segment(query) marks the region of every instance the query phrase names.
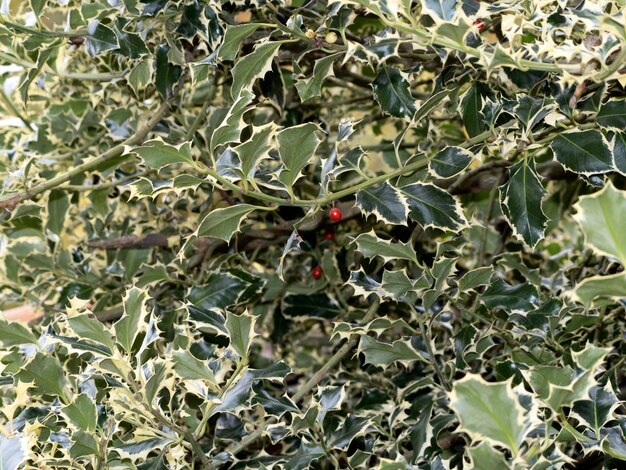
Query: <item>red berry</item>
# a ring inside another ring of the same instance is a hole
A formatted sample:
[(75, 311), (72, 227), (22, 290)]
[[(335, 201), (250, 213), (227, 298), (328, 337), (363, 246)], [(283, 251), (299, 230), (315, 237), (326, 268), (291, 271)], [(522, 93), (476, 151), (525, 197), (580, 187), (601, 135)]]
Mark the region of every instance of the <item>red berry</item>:
[(311, 272), (312, 273), (312, 277), (317, 280), (321, 278), (323, 274), (323, 271), (321, 267), (319, 266), (317, 266), (313, 268)]
[(342, 214), (340, 210), (336, 208), (332, 208), (329, 213), (329, 216), (332, 221), (340, 221), (342, 218)]
[(481, 33), (485, 28), (485, 24), (480, 20), (478, 19), (473, 22), (474, 27), (475, 26), (477, 26), (478, 29)]
[(335, 233), (331, 231), (327, 231), (324, 235), (324, 237), (325, 239), (330, 241), (334, 239), (335, 237)]

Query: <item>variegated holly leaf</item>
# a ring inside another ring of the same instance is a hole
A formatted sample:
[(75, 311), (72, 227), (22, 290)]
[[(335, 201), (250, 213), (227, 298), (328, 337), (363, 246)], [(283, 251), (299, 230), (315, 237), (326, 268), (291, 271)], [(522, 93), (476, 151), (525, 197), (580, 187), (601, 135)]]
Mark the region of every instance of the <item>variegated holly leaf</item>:
[(596, 117), (596, 122), (604, 128), (606, 128), (620, 132), (626, 129), (626, 99), (617, 100), (613, 99), (608, 101), (602, 105)]
[(556, 160), (569, 171), (585, 175), (589, 175), (609, 172), (614, 170), (614, 166), (613, 155), (606, 139), (599, 131), (591, 130), (585, 131), (578, 131), (559, 134), (552, 142), (551, 145)]
[(460, 147), (447, 147), (435, 154), (429, 161), (429, 169), (431, 173), (440, 178), (450, 178), (457, 175), (468, 167), (472, 161), (473, 158), (472, 153), (467, 150)]
[(510, 382), (496, 383), (488, 383), (478, 375), (470, 374), (455, 383), (449, 396), (450, 404), (460, 421), (460, 430), (467, 433), (473, 441), (486, 441), (493, 445), (498, 445), (509, 449), (515, 457), (520, 451), (522, 443), (530, 429), (531, 419), (528, 412), (521, 403), (520, 397), (512, 390)]
[(523, 283), (512, 285), (498, 278), (488, 287), (480, 298), (487, 308), (492, 309), (498, 308), (510, 313), (515, 312), (527, 312), (532, 310), (536, 307), (539, 300), (539, 295), (535, 286), (528, 283)]
[(372, 84), (374, 93), (374, 97), (384, 112), (394, 117), (409, 118), (416, 112), (415, 101), (411, 94), (409, 83), (402, 75), (401, 71), (394, 67), (382, 66)]
[(233, 79), (230, 94), (233, 99), (240, 95), (242, 90), (250, 89), (256, 80), (263, 77), (271, 68), (272, 61), (277, 54), (279, 49), (283, 42), (279, 41), (269, 41), (256, 45), (254, 51), (242, 58), (236, 63), (231, 72)]
[(229, 25), (224, 34), (223, 40), (219, 50), (218, 57), (220, 60), (233, 61), (238, 53), (241, 43), (263, 25), (256, 23), (247, 23), (249, 24), (233, 25)]
[(531, 247), (535, 247), (538, 242), (543, 238), (548, 219), (542, 209), (542, 201), (545, 191), (541, 182), (535, 170), (535, 165), (532, 157), (520, 161), (510, 168), (510, 177), (508, 182), (500, 188), (500, 200), (503, 212), (510, 224), (515, 234)]
[(277, 133), (276, 138), (278, 145), (278, 151), (284, 167), (279, 175), (279, 179), (285, 186), (290, 195), (293, 197), (293, 185), (297, 179), (301, 177), (301, 172), (309, 162), (313, 156), (321, 140), (318, 136), (319, 128), (315, 123), (306, 123), (301, 125), (287, 128)]
[(193, 165), (193, 159), (191, 155), (190, 143), (185, 143), (175, 146), (167, 144), (160, 139), (155, 139), (145, 143), (140, 147), (135, 147), (132, 151), (140, 157), (149, 168), (159, 170), (171, 164), (184, 163)]
[(245, 217), (255, 210), (264, 210), (265, 208), (248, 204), (240, 204), (233, 206), (224, 208), (216, 209), (210, 212), (202, 221), (194, 234), (195, 236), (217, 238), (225, 241), (228, 243), (234, 234), (240, 231), (240, 226)]
[(406, 197), (410, 211), (409, 215), (415, 221), (425, 228), (431, 227), (458, 231), (465, 227), (467, 222), (457, 201), (446, 191), (431, 184), (423, 183), (416, 183), (400, 188), (401, 194)]
[(248, 106), (252, 101), (254, 94), (246, 90), (244, 90), (236, 96), (232, 105), (226, 112), (221, 122), (213, 131), (210, 138), (209, 153), (213, 156), (215, 149), (222, 145), (240, 141), (241, 132), (245, 125), (243, 118), (244, 113), (248, 110)]
[(361, 171), (361, 164), (363, 157), (365, 154), (364, 150), (360, 147), (356, 147), (346, 152), (338, 157), (338, 163), (333, 169), (331, 174), (335, 178), (340, 175), (347, 172), (354, 171), (358, 172)]
[(626, 191), (619, 190), (609, 181), (602, 190), (590, 195), (581, 197), (578, 203), (574, 206), (576, 210), (574, 217), (580, 225), (585, 237), (585, 243), (600, 255), (610, 256), (615, 258), (626, 266), (626, 232), (623, 228), (622, 217), (626, 210)]
[(626, 299), (626, 274), (621, 272), (616, 274), (603, 276), (594, 276), (584, 279), (581, 283), (577, 284), (573, 293), (574, 300), (581, 302), (586, 308), (599, 307), (613, 304), (621, 300)]
[(396, 340), (392, 344), (381, 342), (369, 336), (363, 335), (359, 344), (359, 352), (364, 354), (366, 363), (385, 368), (396, 362), (408, 366), (415, 361), (429, 362), (411, 345), (409, 340)]
[(381, 298), (385, 295), (385, 291), (381, 288), (381, 283), (368, 276), (364, 271), (361, 270), (357, 271), (353, 271), (350, 273), (350, 277), (346, 283), (354, 289), (354, 296), (362, 296), (366, 298), (373, 294), (380, 298)]
[(322, 84), (327, 77), (333, 75), (333, 64), (340, 60), (340, 54), (332, 54), (315, 61), (312, 74), (310, 78), (296, 80), (295, 86), (300, 98), (303, 103), (315, 97), (320, 96)]
[(253, 329), (257, 318), (247, 313), (236, 315), (229, 313), (227, 316), (225, 325), (229, 334), (231, 346), (241, 358), (248, 358), (248, 350), (254, 337), (257, 336)]
[(396, 225), (406, 225), (406, 222), (409, 209), (405, 198), (398, 189), (385, 182), (385, 183), (360, 190), (356, 195), (356, 204), (361, 210), (366, 215), (374, 214), (377, 219), (386, 223)]
[(597, 438), (600, 439), (601, 434), (601, 430), (609, 420), (613, 419), (613, 411), (619, 407), (619, 401), (613, 391), (609, 382), (604, 387), (596, 386), (592, 387), (589, 391), (589, 399), (582, 400), (575, 402), (572, 411), (595, 432)]
[(215, 272), (210, 274), (202, 284), (192, 287), (187, 296), (187, 301), (195, 307), (208, 311), (215, 308), (220, 309), (227, 309), (237, 304), (240, 298), (247, 289), (251, 287), (251, 283), (231, 273), (225, 272)]
[(277, 126), (272, 122), (263, 126), (255, 127), (252, 135), (248, 140), (232, 149), (239, 157), (242, 175), (250, 181), (254, 181), (254, 174), (258, 168), (259, 164), (264, 160), (269, 158), (269, 152), (272, 148), (271, 142), (277, 130)]
[(116, 342), (125, 352), (130, 354), (135, 340), (139, 334), (144, 331), (147, 325), (145, 318), (147, 314), (147, 310), (146, 303), (148, 299), (147, 291), (134, 287), (127, 291), (123, 301), (124, 309), (124, 315), (114, 325), (116, 337)]
[(572, 353), (572, 358), (576, 366), (575, 369), (569, 366), (563, 367), (539, 365), (526, 373), (528, 380), (537, 396), (556, 413), (564, 406), (570, 407), (576, 402), (587, 399), (589, 392), (597, 383), (595, 377), (597, 370), (604, 361), (611, 348), (602, 348), (589, 344), (581, 351)]
[(379, 238), (373, 230), (371, 232), (362, 234), (352, 240), (357, 244), (357, 250), (369, 259), (378, 256), (383, 258), (385, 262), (396, 259), (405, 259), (417, 263), (417, 256), (415, 251), (409, 243), (395, 242)]

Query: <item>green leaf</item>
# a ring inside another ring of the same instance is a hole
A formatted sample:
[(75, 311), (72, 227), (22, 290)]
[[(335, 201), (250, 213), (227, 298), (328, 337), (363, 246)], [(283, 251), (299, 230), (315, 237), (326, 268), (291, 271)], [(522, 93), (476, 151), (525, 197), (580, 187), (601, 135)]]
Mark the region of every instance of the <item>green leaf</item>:
[(411, 344), (408, 340), (399, 340), (395, 341), (391, 344), (380, 342), (370, 336), (362, 335), (359, 345), (359, 352), (363, 353), (365, 357), (365, 362), (377, 366), (386, 367), (395, 362), (408, 366), (418, 359), (423, 362), (427, 362)]
[(261, 161), (269, 158), (269, 151), (272, 149), (271, 140), (275, 134), (277, 126), (273, 123), (267, 125), (255, 128), (252, 136), (245, 142), (233, 148), (241, 162), (241, 171), (244, 177), (251, 181), (254, 179), (254, 174), (258, 169), (259, 164)]
[(483, 267), (466, 272), (458, 281), (458, 289), (459, 293), (463, 293), (480, 286), (489, 285), (494, 272), (493, 267)]
[(314, 154), (321, 141), (316, 133), (320, 130), (318, 125), (314, 123), (307, 123), (300, 125), (287, 128), (277, 133), (276, 137), (278, 144), (278, 151), (285, 168), (280, 172), (279, 179), (285, 186), (289, 194), (293, 196), (293, 184), (301, 175), (301, 171), (305, 168)]
[(128, 77), (128, 83), (133, 90), (136, 95), (138, 95), (139, 91), (144, 89), (151, 82), (152, 76), (152, 69), (150, 60), (144, 60), (137, 63), (132, 69)]
[(183, 379), (196, 380), (204, 380), (209, 382), (212, 384), (216, 384), (214, 373), (205, 363), (194, 356), (187, 350), (179, 350), (172, 353), (174, 371)]
[(186, 308), (189, 314), (189, 320), (195, 324), (197, 328), (203, 331), (202, 329), (208, 330), (213, 334), (219, 336), (228, 336), (228, 332), (225, 326), (225, 317), (218, 311), (214, 311), (196, 307), (192, 305), (187, 305)]
[(39, 49), (35, 66), (29, 69), (19, 87), (20, 95), (25, 107), (29, 99), (29, 92), (31, 84), (40, 73), (42, 69), (53, 54), (57, 52), (58, 48), (58, 43), (54, 43), (43, 49)]
[(147, 309), (145, 305), (148, 299), (148, 295), (146, 291), (135, 287), (133, 287), (127, 291), (123, 301), (124, 307), (124, 315), (114, 325), (116, 336), (116, 341), (127, 353), (131, 353), (133, 345), (137, 336), (140, 332), (145, 330), (145, 317), (147, 314)]
[(210, 154), (213, 155), (215, 149), (221, 145), (240, 141), (241, 132), (245, 125), (243, 118), (244, 113), (248, 110), (248, 106), (254, 97), (254, 93), (244, 90), (238, 96), (231, 107), (227, 112), (222, 122), (213, 132), (211, 136), (209, 150)]
[(156, 49), (155, 85), (157, 90), (163, 99), (166, 99), (171, 96), (174, 84), (176, 84), (182, 75), (182, 68), (169, 62), (169, 54), (170, 48), (166, 45), (161, 45)]
[(284, 464), (284, 470), (299, 470), (308, 468), (312, 462), (324, 456), (325, 452), (321, 446), (308, 442), (302, 438), (298, 451), (290, 457), (290, 459)]
[(288, 317), (292, 317), (298, 319), (334, 319), (344, 311), (335, 300), (325, 294), (316, 294), (308, 295), (292, 294), (285, 297), (283, 301), (283, 314)]
[(620, 425), (608, 428), (605, 430), (606, 436), (602, 443), (602, 449), (613, 458), (623, 461), (626, 461), (626, 440), (623, 431)]
[(410, 210), (409, 216), (424, 228), (433, 227), (443, 229), (449, 229), (454, 231), (458, 231), (465, 227), (467, 223), (460, 206), (457, 202), (454, 197), (444, 190), (437, 187), (431, 184), (423, 183), (416, 183), (411, 185), (400, 188), (401, 193), (407, 198)]
[(612, 129), (618, 131), (623, 131), (626, 127), (626, 99), (617, 100), (613, 99), (608, 101), (602, 105), (596, 117), (596, 122), (604, 128)]
[(608, 143), (604, 137), (599, 131), (591, 130), (585, 131), (578, 131), (559, 134), (551, 143), (551, 147), (558, 162), (568, 170), (577, 173), (587, 175), (602, 173), (606, 173), (614, 170), (612, 153)]
[(161, 389), (167, 386), (167, 382), (166, 379), (169, 372), (169, 364), (162, 360), (152, 360), (153, 368), (153, 373), (148, 380), (145, 386), (144, 393), (145, 393), (146, 401), (150, 406), (154, 406), (155, 399), (159, 397), (159, 393)]
[(485, 118), (482, 113), (483, 105), (483, 97), (489, 94), (489, 89), (487, 85), (481, 82), (475, 82), (463, 97), (462, 102), (462, 116), (464, 125), (467, 132), (470, 137), (474, 137), (487, 130), (489, 126)]
[(9, 348), (16, 345), (29, 344), (39, 345), (37, 337), (33, 334), (31, 330), (22, 324), (17, 322), (10, 322), (0, 317), (0, 342), (4, 348)]
[(415, 101), (410, 92), (410, 84), (402, 75), (399, 69), (392, 67), (382, 66), (372, 84), (374, 93), (374, 97), (384, 112), (392, 116), (401, 118), (413, 116), (416, 112)]
[(316, 61), (313, 70), (312, 76), (308, 78), (296, 80), (295, 86), (300, 98), (303, 103), (315, 97), (320, 96), (321, 92), (321, 88), (324, 81), (328, 76), (333, 76), (332, 64), (339, 60), (340, 54), (332, 54)]
[(406, 225), (408, 212), (408, 206), (406, 200), (399, 191), (387, 182), (378, 185), (369, 187), (356, 192), (356, 204), (366, 216), (374, 214), (376, 219), (392, 225)]
[(96, 408), (95, 404), (90, 397), (85, 394), (80, 394), (67, 406), (61, 409), (63, 412), (78, 429), (82, 431), (95, 431), (97, 420)]
[(439, 152), (429, 160), (429, 171), (439, 178), (450, 178), (457, 175), (468, 167), (472, 161), (473, 158), (472, 153), (467, 150), (460, 147), (450, 147), (448, 146)]
[(510, 450), (515, 457), (519, 453), (520, 447), (529, 428), (529, 419), (517, 396), (513, 393), (510, 383), (488, 383), (478, 375), (469, 374), (454, 384), (453, 389), (450, 393), (450, 406), (458, 416), (460, 424), (459, 430), (468, 433), (472, 441), (484, 440), (490, 443), (502, 446)]
[(167, 446), (172, 442), (172, 439), (162, 438), (151, 438), (110, 447), (110, 450), (116, 452), (123, 458), (128, 458), (134, 461), (140, 459), (144, 459), (153, 451), (165, 448)]
[(519, 95), (517, 99), (518, 104), (515, 108), (516, 117), (523, 123), (527, 130), (532, 130), (534, 126), (543, 120), (550, 111), (551, 107), (546, 105), (545, 99), (537, 99), (527, 95)]
[(247, 23), (249, 24), (237, 25), (229, 25), (224, 34), (223, 40), (218, 53), (218, 58), (223, 61), (234, 61), (238, 51), (242, 42), (255, 31), (263, 25), (256, 23)]
[(254, 374), (249, 371), (247, 371), (233, 386), (229, 388), (222, 398), (222, 402), (212, 410), (211, 416), (215, 415), (215, 414), (236, 409), (242, 405), (248, 402), (250, 397), (253, 383), (255, 379)]
[(574, 299), (582, 303), (588, 309), (592, 307), (599, 307), (614, 304), (619, 301), (626, 298), (626, 274), (621, 273), (603, 276), (593, 276), (585, 279), (575, 287), (574, 294)]
[(488, 288), (481, 297), (482, 301), (488, 309), (502, 309), (508, 313), (517, 312), (527, 312), (533, 310), (538, 302), (538, 294), (537, 290), (532, 284), (525, 283), (510, 285), (498, 277)]
[(350, 278), (346, 284), (352, 287), (354, 290), (353, 296), (363, 296), (367, 298), (371, 293), (375, 294), (378, 298), (382, 298), (386, 293), (382, 288), (380, 283), (376, 281), (366, 274), (362, 269), (358, 271), (352, 271), (350, 274)]
[[(384, 270), (383, 273), (381, 286), (387, 295), (390, 295), (393, 300), (398, 301), (403, 301), (413, 303), (418, 299), (415, 291), (416, 285), (416, 281), (408, 277), (406, 270), (398, 270), (394, 271)], [(423, 275), (418, 281), (420, 284), (416, 287), (428, 287), (430, 284)], [(426, 281), (426, 286), (424, 285), (424, 281)]]
[(229, 243), (232, 236), (240, 230), (240, 226), (244, 218), (253, 211), (258, 209), (265, 210), (265, 208), (247, 204), (239, 204), (231, 207), (217, 209), (212, 211), (203, 219), (198, 228), (195, 235), (203, 237), (208, 237), (220, 239)]
[[(33, 12), (38, 20), (41, 15), (42, 11), (43, 11), (47, 4), (48, 0), (30, 0), (30, 4)], [(5, 470), (4, 467), (0, 467), (3, 470)]]
[(503, 212), (510, 224), (515, 234), (531, 247), (535, 247), (544, 236), (545, 229), (548, 219), (542, 210), (542, 201), (545, 191), (535, 170), (535, 163), (531, 157), (520, 161), (510, 168), (510, 179), (500, 190), (500, 200)]
[(353, 242), (357, 244), (357, 250), (364, 256), (368, 258), (379, 256), (383, 258), (385, 262), (397, 259), (404, 259), (418, 263), (416, 252), (413, 248), (410, 243), (394, 242), (388, 240), (380, 239), (373, 230), (368, 233), (364, 233), (353, 239)]
[(269, 394), (268, 391), (261, 387), (257, 389), (255, 386), (255, 395), (253, 399), (253, 403), (257, 403), (263, 406), (264, 410), (271, 415), (279, 418), (288, 412), (293, 413), (299, 413), (300, 409), (296, 406), (290, 398), (286, 396), (276, 397)]
[(351, 414), (344, 420), (342, 425), (334, 432), (329, 433), (329, 447), (336, 449), (342, 449), (346, 450), (350, 445), (354, 439), (356, 437), (363, 434), (368, 429), (369, 418), (365, 417), (357, 417)]
[(433, 93), (429, 98), (424, 101), (420, 103), (419, 107), (413, 117), (412, 120), (413, 123), (420, 123), (421, 120), (427, 116), (446, 98), (457, 90), (451, 89), (444, 89)]
[(239, 316), (228, 312), (225, 325), (229, 333), (230, 341), (230, 345), (241, 358), (248, 358), (248, 350), (251, 344), (252, 340), (256, 335), (254, 332), (254, 325), (256, 321), (256, 317), (245, 313)]
[(578, 416), (596, 433), (596, 437), (600, 439), (600, 431), (609, 420), (613, 419), (613, 411), (619, 406), (619, 402), (613, 391), (597, 386), (593, 386), (589, 392), (589, 400), (582, 400), (575, 402), (572, 411)]
[(144, 54), (148, 54), (150, 52), (139, 34), (128, 32), (115, 26), (114, 31), (118, 39), (119, 47), (119, 53), (132, 59), (136, 59), (140, 57)]
[(83, 431), (77, 431), (72, 434), (72, 440), (74, 443), (70, 449), (70, 456), (74, 459), (85, 456), (92, 455), (97, 455), (99, 451), (98, 444), (94, 434)]
[(17, 375), (20, 382), (33, 382), (38, 393), (58, 396), (62, 399), (64, 403), (69, 403), (67, 392), (69, 388), (69, 384), (65, 376), (65, 372), (58, 359), (52, 356), (46, 355), (41, 353), (37, 353), (32, 360), (25, 365)]
[(85, 41), (85, 46), (86, 50), (91, 56), (95, 56), (104, 51), (118, 49), (119, 45), (117, 37), (114, 31), (110, 28), (104, 25), (95, 19), (88, 25), (88, 34)]
[(212, 273), (201, 286), (193, 286), (187, 297), (188, 302), (194, 306), (206, 310), (210, 310), (214, 308), (226, 309), (236, 304), (239, 298), (250, 285), (242, 280), (238, 278), (225, 273)]
[(172, 164), (187, 163), (193, 165), (194, 163), (191, 153), (190, 143), (187, 142), (174, 146), (165, 143), (160, 138), (145, 142), (141, 147), (136, 147), (131, 151), (140, 157), (149, 168), (159, 170), (164, 167)]
[(107, 347), (111, 353), (114, 349), (114, 342), (110, 333), (102, 323), (96, 319), (90, 317), (86, 314), (81, 314), (67, 317), (67, 322), (70, 327), (76, 334), (79, 338), (91, 340), (96, 343)]
[(502, 453), (495, 449), (486, 442), (482, 442), (475, 446), (467, 448), (467, 451), (471, 459), (472, 469), (479, 470), (508, 469), (510, 466), (507, 462)]
[(46, 227), (46, 229), (56, 235), (60, 235), (65, 223), (65, 218), (69, 205), (69, 201), (66, 190), (54, 190), (50, 192), (48, 199), (48, 217)]
[(574, 217), (580, 225), (585, 237), (585, 243), (593, 249), (598, 254), (617, 258), (626, 267), (626, 231), (623, 227), (623, 216), (626, 212), (626, 191), (617, 190), (610, 180), (602, 190), (593, 194), (581, 197), (574, 207), (577, 211)]
[(0, 437), (0, 469), (5, 470), (16, 470), (25, 462), (28, 457), (27, 453), (29, 448), (28, 443), (28, 436), (21, 437), (20, 435), (13, 437), (4, 436)]
[(542, 399), (553, 411), (557, 412), (564, 406), (572, 406), (576, 401), (588, 399), (590, 389), (597, 384), (595, 377), (597, 370), (604, 361), (611, 348), (602, 348), (589, 344), (581, 351), (572, 353), (572, 358), (577, 366), (575, 370), (569, 367), (537, 365), (527, 373), (527, 378), (538, 397)]
[(256, 79), (263, 77), (271, 68), (272, 61), (277, 54), (279, 49), (283, 42), (279, 41), (261, 43), (256, 46), (253, 52), (238, 60), (231, 72), (233, 80), (230, 92), (233, 99), (239, 96), (242, 90), (246, 90), (252, 87)]

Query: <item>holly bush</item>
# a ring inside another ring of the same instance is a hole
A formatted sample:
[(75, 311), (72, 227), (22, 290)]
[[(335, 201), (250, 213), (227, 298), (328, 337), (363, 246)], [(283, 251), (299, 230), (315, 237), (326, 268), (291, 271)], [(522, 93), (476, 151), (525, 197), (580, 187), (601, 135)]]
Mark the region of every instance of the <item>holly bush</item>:
[(0, 320), (0, 469), (219, 469), (269, 468), (490, 469), (623, 468), (626, 457), (625, 373), (626, 239), (626, 18), (624, 1), (506, 0), (337, 0), (325, 1), (107, 0), (5, 0), (0, 17), (0, 175), (0, 308), (31, 305), (45, 313), (35, 325)]

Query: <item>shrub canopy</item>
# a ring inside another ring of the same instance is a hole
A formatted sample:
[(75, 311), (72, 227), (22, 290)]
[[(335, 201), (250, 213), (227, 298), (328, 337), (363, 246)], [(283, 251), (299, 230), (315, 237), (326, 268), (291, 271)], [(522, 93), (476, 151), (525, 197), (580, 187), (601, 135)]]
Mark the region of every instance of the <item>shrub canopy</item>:
[(46, 313), (35, 327), (0, 320), (1, 468), (91, 469), (274, 468), (433, 468), (614, 468), (626, 459), (626, 420), (620, 402), (623, 386), (626, 237), (626, 100), (626, 22), (624, 1), (553, 1), (393, 0), (246, 2), (148, 0), (3, 2), (0, 20), (0, 176), (0, 309), (31, 303)]

